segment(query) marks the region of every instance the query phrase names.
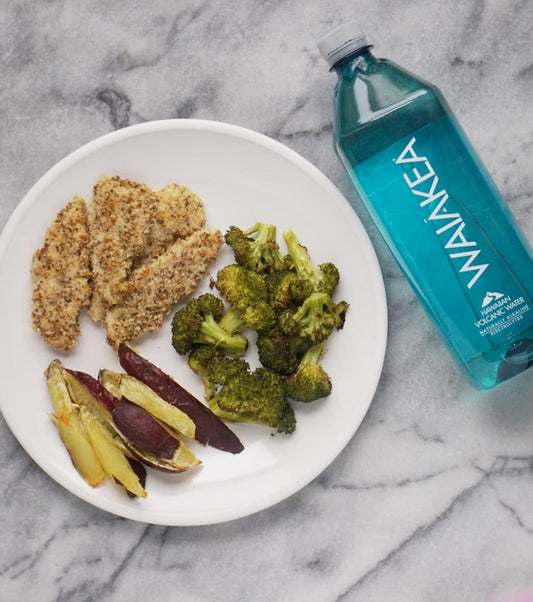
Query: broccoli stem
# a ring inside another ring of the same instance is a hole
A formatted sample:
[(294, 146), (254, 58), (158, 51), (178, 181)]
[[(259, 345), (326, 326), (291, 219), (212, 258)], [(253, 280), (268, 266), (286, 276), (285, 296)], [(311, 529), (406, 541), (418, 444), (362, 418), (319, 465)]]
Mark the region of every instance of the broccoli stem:
[(238, 334), (233, 334), (222, 328), (220, 324), (216, 322), (212, 315), (207, 315), (204, 319), (197, 336), (195, 342), (203, 344), (208, 344), (224, 350), (234, 355), (240, 355), (244, 354), (247, 348), (248, 342), (246, 338)]
[(229, 333), (233, 333), (237, 332), (243, 323), (239, 312), (238, 312), (233, 308), (230, 307), (222, 317), (219, 323), (221, 327)]
[(216, 388), (215, 383), (212, 382), (207, 376), (203, 375), (201, 375), (201, 379), (204, 386), (204, 396), (206, 400), (210, 400), (211, 399), (215, 396), (216, 392)]
[(311, 294), (294, 314), (293, 317), (298, 323), (302, 321), (305, 323), (311, 321), (311, 320), (320, 322), (323, 314), (324, 308), (332, 308), (332, 301), (330, 295), (326, 293), (320, 293), (316, 292)]
[(304, 365), (311, 364), (318, 364), (323, 351), (324, 342), (320, 342), (310, 347), (305, 353), (302, 358), (300, 362), (300, 367)]
[(265, 264), (276, 271), (283, 267), (283, 260), (276, 243), (276, 235), (277, 229), (275, 225), (259, 222), (242, 233), (246, 236), (257, 234), (252, 244), (253, 256), (258, 266)]
[(248, 229), (243, 231), (244, 235), (248, 236), (251, 234), (257, 234), (256, 241), (262, 242), (266, 242), (269, 240), (275, 240), (276, 236), (276, 226), (267, 223), (257, 222), (255, 225)]
[(301, 244), (292, 230), (289, 230), (283, 234), (290, 255), (294, 265), (297, 275), (302, 279), (311, 281), (315, 289), (322, 279), (322, 273), (318, 267), (313, 264), (306, 248)]
[(340, 317), (336, 315), (336, 309), (329, 294), (316, 292), (310, 295), (303, 303), (297, 311), (292, 315), (292, 319), (297, 326), (299, 334), (302, 338), (307, 338), (314, 343), (318, 343), (326, 340), (334, 329), (341, 327), (341, 322)]
[(321, 342), (309, 348), (304, 355), (296, 372), (285, 379), (285, 389), (288, 397), (296, 401), (303, 402), (311, 402), (327, 396), (331, 393), (331, 382), (329, 377), (319, 362), (323, 349), (324, 342)]
[(248, 422), (250, 421), (246, 415), (241, 415), (235, 412), (231, 412), (221, 409), (219, 405), (215, 396), (208, 399), (208, 405), (209, 409), (221, 419), (226, 421), (235, 422)]

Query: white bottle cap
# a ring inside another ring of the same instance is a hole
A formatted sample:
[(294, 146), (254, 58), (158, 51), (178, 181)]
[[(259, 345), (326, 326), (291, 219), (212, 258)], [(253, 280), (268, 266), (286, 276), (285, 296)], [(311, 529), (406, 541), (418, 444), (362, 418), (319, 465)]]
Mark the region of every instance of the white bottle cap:
[(369, 46), (365, 35), (356, 21), (349, 21), (334, 29), (320, 39), (317, 44), (319, 50), (322, 56), (328, 63), (330, 67), (346, 56), (359, 49)]

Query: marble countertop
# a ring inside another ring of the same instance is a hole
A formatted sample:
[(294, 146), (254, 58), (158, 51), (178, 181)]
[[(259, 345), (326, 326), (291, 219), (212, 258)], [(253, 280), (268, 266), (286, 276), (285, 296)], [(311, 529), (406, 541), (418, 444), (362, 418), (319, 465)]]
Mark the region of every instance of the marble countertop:
[(1, 487), (0, 601), (28, 600), (111, 601), (154, 599), (190, 602), (287, 601), (501, 602), (533, 591), (533, 373), (527, 373), (486, 394), (472, 389), (460, 374), (358, 202), (331, 147), (332, 93), (335, 79), (316, 50), (316, 39), (345, 20), (359, 18), (376, 51), (440, 86), (473, 141), (529, 239), (533, 240), (533, 142), (531, 29), (533, 5), (529, 0), (401, 1), (225, 1), (41, 2), (3, 1), (1, 27), (0, 229), (33, 183), (66, 154), (101, 134), (141, 122), (170, 118), (210, 119), (240, 125), (270, 136), (303, 155), (331, 179), (356, 208), (371, 237), (383, 271), (389, 310), (389, 339), (381, 381), (360, 429), (336, 460), (315, 480), (285, 501), (253, 515), (223, 524), (195, 527), (163, 527), (126, 520), (96, 509), (70, 494), (37, 467), (0, 419)]

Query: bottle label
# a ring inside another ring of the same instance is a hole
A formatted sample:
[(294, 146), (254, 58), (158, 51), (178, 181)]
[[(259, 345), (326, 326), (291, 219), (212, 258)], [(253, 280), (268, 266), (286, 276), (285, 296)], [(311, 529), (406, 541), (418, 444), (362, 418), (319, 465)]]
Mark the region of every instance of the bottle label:
[[(377, 154), (354, 169), (354, 183), (381, 229), (398, 261), (437, 324), (444, 332), (463, 361), (496, 347), (533, 323), (532, 300), (507, 260), (514, 252), (525, 252), (499, 194), (480, 168), (451, 121), (445, 116)], [(502, 256), (501, 245), (505, 246), (507, 257)]]

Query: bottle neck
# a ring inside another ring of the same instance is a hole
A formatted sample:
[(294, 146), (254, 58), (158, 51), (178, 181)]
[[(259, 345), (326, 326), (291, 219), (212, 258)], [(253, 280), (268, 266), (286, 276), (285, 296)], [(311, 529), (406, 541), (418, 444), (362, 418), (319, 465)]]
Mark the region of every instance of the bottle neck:
[(364, 73), (368, 71), (372, 65), (377, 61), (371, 51), (372, 47), (371, 45), (358, 49), (340, 60), (331, 67), (331, 70), (336, 72), (339, 79), (353, 76), (356, 72), (360, 72)]

